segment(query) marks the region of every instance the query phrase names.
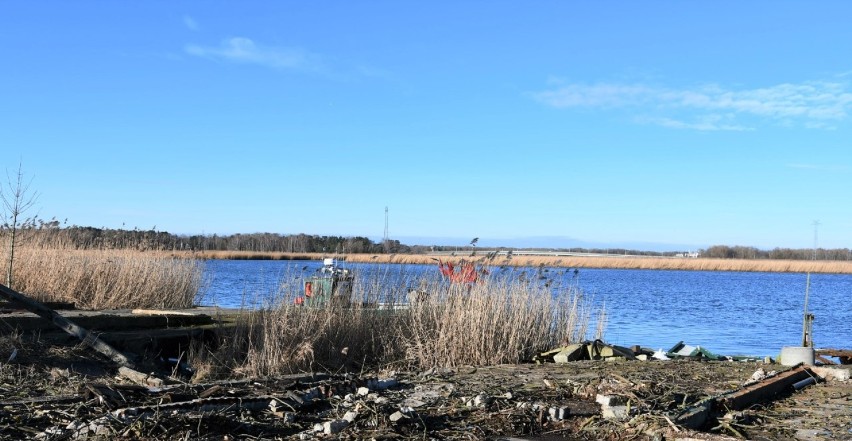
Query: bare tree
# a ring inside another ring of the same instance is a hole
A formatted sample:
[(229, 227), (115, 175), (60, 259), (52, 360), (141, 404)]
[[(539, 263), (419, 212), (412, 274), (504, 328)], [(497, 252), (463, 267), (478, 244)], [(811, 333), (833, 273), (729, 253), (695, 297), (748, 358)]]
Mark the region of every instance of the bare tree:
[(12, 289), (13, 280), (12, 275), (17, 232), (22, 222), (19, 221), (24, 213), (34, 205), (39, 195), (34, 192), (30, 192), (30, 186), (32, 179), (25, 181), (21, 163), (14, 177), (6, 170), (7, 179), (5, 188), (0, 184), (0, 200), (2, 200), (4, 210), (2, 214), (3, 218), (3, 228), (9, 230), (9, 248), (8, 265), (6, 277), (6, 285)]

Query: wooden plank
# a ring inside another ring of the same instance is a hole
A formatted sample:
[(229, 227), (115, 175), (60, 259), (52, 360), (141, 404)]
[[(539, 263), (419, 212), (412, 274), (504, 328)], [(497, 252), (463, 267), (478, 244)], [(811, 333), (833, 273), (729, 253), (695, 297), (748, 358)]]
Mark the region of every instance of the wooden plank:
[(137, 384), (157, 388), (161, 387), (165, 384), (163, 380), (154, 376), (142, 373), (131, 368), (123, 367), (119, 367), (119, 374)]
[[(43, 304), (49, 308), (56, 310), (76, 310), (75, 303), (71, 302), (43, 302)], [(0, 310), (15, 310), (26, 309), (24, 306), (16, 302), (8, 301), (0, 302)]]
[(203, 315), (199, 314), (185, 311), (168, 310), (146, 309), (134, 309), (130, 312), (133, 314), (140, 315), (154, 315), (177, 316), (198, 317)]
[(826, 365), (833, 365), (838, 364), (833, 361), (820, 355), (818, 355), (814, 358), (819, 361)]
[(106, 356), (121, 366), (132, 367), (133, 364), (126, 356), (102, 341), (95, 335), (62, 316), (54, 310), (47, 307), (43, 304), (32, 299), (4, 285), (0, 284), (0, 295), (9, 300), (21, 304), (28, 310), (48, 320), (64, 331), (78, 338), (86, 345)]
[(818, 349), (814, 351), (818, 354), (837, 357), (844, 356), (848, 357), (852, 356), (852, 350), (828, 349)]
[(840, 360), (840, 364), (847, 365), (852, 364), (852, 350), (826, 349), (820, 349), (815, 351), (816, 355), (821, 356), (827, 356), (836, 357)]
[[(127, 310), (115, 310), (89, 311), (75, 310), (63, 312), (62, 316), (87, 329), (101, 331), (112, 331), (204, 326), (216, 325), (217, 321), (209, 315), (204, 313), (176, 314), (134, 314)], [(53, 326), (50, 322), (46, 322), (38, 315), (28, 311), (20, 311), (5, 313), (0, 310), (0, 317), (6, 325), (0, 331), (8, 329), (20, 332), (41, 331), (49, 331)]]

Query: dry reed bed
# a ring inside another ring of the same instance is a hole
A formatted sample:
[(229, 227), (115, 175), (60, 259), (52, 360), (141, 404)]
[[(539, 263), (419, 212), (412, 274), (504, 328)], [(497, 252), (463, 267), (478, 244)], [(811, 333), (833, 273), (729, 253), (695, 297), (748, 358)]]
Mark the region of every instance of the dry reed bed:
[[(203, 263), (195, 260), (177, 259), (158, 253), (151, 253), (128, 250), (80, 250), (26, 246), (16, 248), (13, 270), (13, 288), (42, 301), (68, 301), (83, 309), (164, 308), (185, 308), (192, 307), (201, 282)], [(6, 274), (8, 262), (4, 261), (0, 266), (2, 273)], [(0, 255), (7, 255), (6, 249), (0, 245)]]
[[(578, 341), (586, 339), (593, 314), (577, 288), (566, 289), (562, 295), (554, 297), (551, 291), (531, 282), (501, 281), (489, 278), (471, 287), (447, 284), (432, 275), (419, 281), (420, 300), (407, 309), (387, 310), (372, 308), (379, 296), (379, 281), (356, 282), (353, 293), (354, 307), (344, 308), (332, 305), (315, 308), (294, 305), (293, 299), (298, 293), (298, 287), (285, 285), (272, 302), (253, 312), (241, 314), (234, 328), (223, 333), (223, 345), (214, 351), (202, 350), (192, 356), (195, 365), (204, 366), (215, 375), (234, 375), (260, 376), (319, 369), (329, 371), (387, 366), (426, 368), (442, 366), (485, 365), (521, 362), (564, 341)], [(402, 303), (402, 297), (388, 299), (383, 295), (383, 301)]]
[(852, 274), (852, 261), (756, 260), (734, 259), (686, 258), (603, 256), (533, 256), (519, 255), (508, 258), (502, 255), (489, 259), (482, 253), (471, 256), (470, 253), (448, 256), (393, 254), (387, 255), (377, 254), (348, 254), (344, 255), (313, 253), (272, 253), (217, 251), (205, 252), (174, 252), (169, 254), (179, 257), (204, 259), (291, 260), (319, 260), (325, 257), (333, 257), (348, 262), (410, 264), (433, 264), (438, 257), (442, 260), (456, 263), (464, 259), (484, 262), (493, 265), (522, 266), (535, 267), (539, 266), (577, 268), (623, 269), (722, 271), (761, 272), (770, 272)]

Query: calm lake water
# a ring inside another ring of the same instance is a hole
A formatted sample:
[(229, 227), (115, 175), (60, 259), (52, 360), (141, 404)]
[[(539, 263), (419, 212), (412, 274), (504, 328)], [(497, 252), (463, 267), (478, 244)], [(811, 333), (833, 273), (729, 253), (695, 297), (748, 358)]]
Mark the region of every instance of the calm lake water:
[[(668, 349), (680, 341), (693, 346), (698, 345), (718, 354), (733, 355), (777, 356), (782, 346), (795, 346), (801, 343), (802, 319), (807, 275), (803, 274), (642, 270), (581, 269), (577, 272), (562, 268), (507, 269), (493, 271), (493, 277), (525, 277), (549, 284), (559, 296), (560, 286), (577, 285), (595, 310), (604, 304), (609, 318), (604, 339), (611, 343), (628, 346), (636, 344), (656, 349)], [(319, 261), (232, 261), (215, 260), (205, 262), (205, 285), (199, 294), (202, 303), (228, 307), (255, 304), (291, 287), (301, 287), (301, 281), (322, 267)], [(852, 275), (811, 274), (809, 309), (814, 315), (814, 340), (817, 347), (852, 348)], [(403, 292), (407, 286), (415, 286), (422, 275), (437, 272), (436, 265), (344, 264), (363, 280), (375, 281)]]

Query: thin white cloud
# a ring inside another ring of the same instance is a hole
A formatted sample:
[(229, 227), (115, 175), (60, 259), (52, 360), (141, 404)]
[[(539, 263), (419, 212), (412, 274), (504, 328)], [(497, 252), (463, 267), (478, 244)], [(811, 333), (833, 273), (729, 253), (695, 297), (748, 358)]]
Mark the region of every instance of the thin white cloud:
[(753, 130), (753, 128), (727, 122), (726, 118), (720, 115), (706, 115), (694, 121), (684, 121), (666, 117), (640, 117), (636, 118), (637, 122), (657, 125), (670, 128), (691, 130), (704, 131), (746, 131)]
[(823, 165), (807, 163), (791, 163), (786, 165), (789, 169), (790, 168), (801, 170), (819, 171), (826, 172), (847, 172), (851, 169), (847, 166), (841, 165)]
[[(667, 127), (703, 130), (741, 130), (746, 128), (735, 120), (755, 117), (785, 125), (798, 122), (809, 128), (833, 128), (832, 123), (847, 119), (852, 108), (852, 93), (845, 82), (814, 81), (798, 84), (786, 83), (764, 88), (750, 89), (727, 89), (717, 85), (709, 85), (691, 89), (677, 89), (636, 84), (601, 83), (593, 84), (556, 84), (553, 88), (531, 95), (539, 102), (557, 108), (642, 109), (644, 113), (653, 112), (653, 116), (644, 119)], [(728, 119), (728, 124), (719, 124), (717, 119)], [(699, 122), (690, 123), (682, 122), (693, 118)], [(730, 119), (719, 115), (733, 115)], [(690, 118), (683, 118), (685, 112)]]
[(198, 22), (191, 17), (189, 16), (184, 16), (183, 19), (184, 24), (189, 30), (194, 31), (199, 31), (200, 29)]
[(259, 45), (250, 39), (242, 37), (235, 37), (222, 41), (219, 46), (214, 47), (194, 45), (185, 45), (185, 52), (192, 55), (216, 61), (258, 65), (275, 69), (316, 72), (322, 72), (324, 69), (319, 56), (298, 48), (276, 47), (268, 47)]
[(534, 95), (539, 101), (552, 106), (561, 108), (568, 107), (621, 107), (641, 105), (654, 94), (654, 90), (644, 86), (638, 85), (604, 84), (587, 85), (575, 84), (568, 84), (555, 89), (538, 93)]

